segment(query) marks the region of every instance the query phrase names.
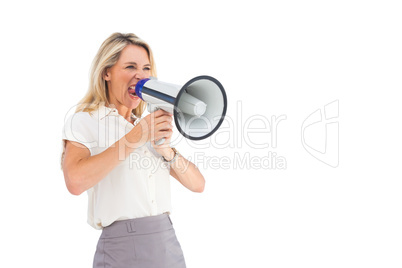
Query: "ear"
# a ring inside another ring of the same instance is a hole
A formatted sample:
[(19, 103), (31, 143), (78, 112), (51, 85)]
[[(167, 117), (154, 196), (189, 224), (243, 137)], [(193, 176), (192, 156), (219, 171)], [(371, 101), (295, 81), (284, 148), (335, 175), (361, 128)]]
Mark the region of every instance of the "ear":
[(110, 81), (111, 77), (110, 68), (106, 68), (103, 73), (103, 79), (106, 81)]

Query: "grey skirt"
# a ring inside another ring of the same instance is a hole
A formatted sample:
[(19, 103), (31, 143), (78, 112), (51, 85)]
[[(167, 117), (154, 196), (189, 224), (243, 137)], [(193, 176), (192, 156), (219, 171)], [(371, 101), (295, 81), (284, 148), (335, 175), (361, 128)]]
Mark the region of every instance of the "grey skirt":
[(182, 249), (176, 237), (170, 218), (167, 213), (161, 215), (113, 222), (110, 226), (104, 228), (98, 242), (93, 265), (94, 268), (130, 268), (136, 267), (145, 268), (184, 268), (186, 267)]

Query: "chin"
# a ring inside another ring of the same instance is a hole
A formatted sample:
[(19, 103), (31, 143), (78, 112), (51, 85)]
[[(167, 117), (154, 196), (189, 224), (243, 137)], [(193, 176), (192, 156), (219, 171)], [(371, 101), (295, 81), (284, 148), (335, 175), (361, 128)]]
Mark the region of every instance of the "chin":
[(134, 109), (138, 107), (141, 101), (142, 100), (134, 101), (131, 100), (128, 104), (127, 107), (130, 109)]

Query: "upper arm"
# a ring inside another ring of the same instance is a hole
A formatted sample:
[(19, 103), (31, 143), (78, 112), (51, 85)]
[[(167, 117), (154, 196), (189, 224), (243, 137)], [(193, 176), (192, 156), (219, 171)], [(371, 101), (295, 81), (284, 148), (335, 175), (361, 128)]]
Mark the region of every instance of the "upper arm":
[(66, 140), (65, 141), (65, 152), (63, 164), (63, 170), (65, 166), (71, 162), (78, 162), (80, 159), (89, 157), (91, 155), (89, 150), (87, 147), (80, 143), (72, 141)]
[(73, 114), (66, 119), (64, 124), (62, 133), (63, 147), (62, 168), (66, 178), (66, 173), (70, 173), (74, 167), (75, 163), (78, 163), (82, 159), (91, 155), (90, 149), (92, 144), (88, 141), (94, 140), (92, 138), (93, 133), (92, 132), (94, 120), (88, 113), (79, 112)]

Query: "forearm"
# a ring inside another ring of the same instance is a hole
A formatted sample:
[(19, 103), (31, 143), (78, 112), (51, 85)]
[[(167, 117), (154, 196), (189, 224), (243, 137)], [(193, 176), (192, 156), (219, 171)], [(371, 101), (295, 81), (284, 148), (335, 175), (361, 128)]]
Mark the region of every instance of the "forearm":
[[(203, 192), (205, 185), (205, 180), (203, 176), (196, 165), (182, 156), (180, 153), (174, 161), (174, 162), (170, 164), (171, 170), (172, 175), (175, 176), (178, 181), (184, 186), (190, 190), (194, 192)], [(166, 159), (171, 159), (174, 157), (174, 153), (168, 155), (171, 157)]]

